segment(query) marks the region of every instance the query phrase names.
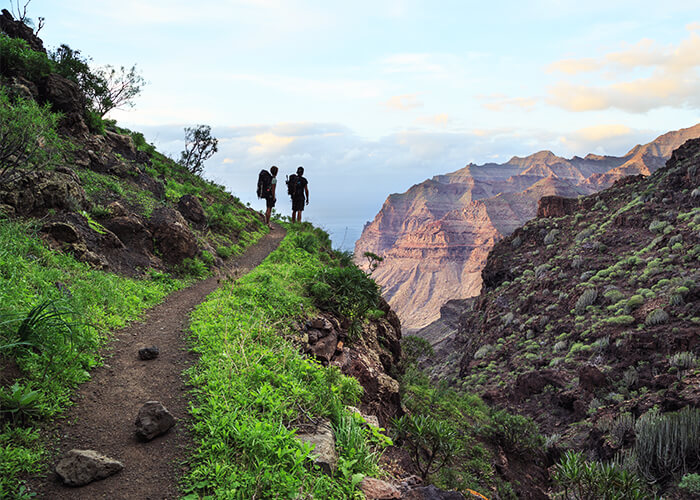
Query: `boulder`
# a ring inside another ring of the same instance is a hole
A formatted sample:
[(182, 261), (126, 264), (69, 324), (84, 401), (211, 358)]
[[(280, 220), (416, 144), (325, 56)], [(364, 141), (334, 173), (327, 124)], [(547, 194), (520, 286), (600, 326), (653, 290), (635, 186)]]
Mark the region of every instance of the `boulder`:
[(70, 243), (68, 244), (84, 241), (76, 228), (70, 224), (62, 222), (54, 222), (46, 225), (41, 228), (41, 232), (47, 234), (60, 243)]
[(137, 428), (136, 433), (139, 438), (143, 440), (149, 441), (160, 435), (166, 433), (169, 429), (175, 425), (175, 419), (169, 411), (158, 401), (148, 401), (139, 411), (135, 424)]
[(456, 491), (447, 491), (439, 489), (433, 485), (431, 485), (424, 487), (420, 487), (404, 492), (403, 499), (408, 500), (466, 500), (463, 494)]
[[(329, 363), (335, 353), (338, 342), (338, 338), (336, 332), (332, 332), (328, 335), (319, 339), (315, 344), (311, 345), (311, 351), (315, 356), (319, 360), (323, 363)], [(311, 335), (309, 337), (311, 340)]]
[(179, 211), (185, 218), (198, 225), (202, 225), (206, 223), (206, 215), (202, 206), (199, 200), (196, 196), (187, 194), (180, 198), (177, 205)]
[(119, 134), (111, 131), (105, 131), (104, 135), (107, 143), (111, 146), (112, 150), (132, 160), (136, 155), (137, 151), (131, 136)]
[(141, 360), (151, 360), (156, 358), (159, 354), (159, 350), (157, 346), (153, 346), (149, 347), (145, 347), (138, 350), (138, 355)]
[(335, 449), (335, 440), (331, 426), (329, 421), (324, 421), (316, 427), (314, 432), (308, 433), (298, 434), (297, 438), (302, 442), (314, 445), (314, 449), (312, 455), (314, 458), (314, 463), (319, 466), (326, 474), (331, 475), (336, 468), (338, 458)]
[(115, 217), (104, 224), (105, 228), (116, 235), (117, 238), (126, 246), (141, 253), (153, 253), (153, 235), (137, 216), (132, 215), (124, 216)]
[(44, 215), (49, 208), (73, 211), (89, 207), (89, 203), (85, 192), (81, 185), (76, 181), (74, 172), (66, 173), (66, 169), (62, 171), (46, 171), (40, 170), (23, 172), (20, 176), (9, 182), (0, 186), (0, 204), (12, 206), (19, 215)]
[(333, 329), (333, 324), (325, 317), (320, 316), (315, 318), (311, 319), (306, 322), (306, 328), (309, 329), (324, 330), (328, 331)]
[(369, 477), (365, 477), (359, 485), (359, 488), (362, 492), (367, 500), (378, 500), (401, 499), (401, 492), (393, 485), (387, 482), (377, 479)]
[(139, 171), (138, 177), (136, 179), (136, 183), (141, 187), (148, 190), (153, 194), (156, 199), (161, 200), (165, 199), (165, 186), (163, 181), (154, 178), (144, 173)]
[(106, 207), (109, 211), (113, 217), (123, 217), (129, 215), (127, 210), (119, 201), (115, 201), (111, 203)]
[(39, 91), (42, 101), (50, 103), (54, 111), (69, 115), (75, 114), (82, 116), (86, 104), (85, 99), (78, 85), (74, 82), (56, 73), (51, 73), (40, 82), (39, 87)]
[(155, 210), (149, 223), (152, 232), (155, 240), (156, 247), (162, 252), (164, 261), (171, 264), (179, 264), (186, 258), (192, 258), (197, 254), (198, 250), (197, 240), (180, 213), (175, 210), (166, 207), (162, 207)]
[(120, 462), (105, 456), (93, 450), (84, 450), (72, 449), (63, 456), (55, 468), (56, 472), (62, 480), (64, 484), (71, 486), (82, 486), (97, 480), (102, 479), (117, 473), (123, 469), (124, 465)]

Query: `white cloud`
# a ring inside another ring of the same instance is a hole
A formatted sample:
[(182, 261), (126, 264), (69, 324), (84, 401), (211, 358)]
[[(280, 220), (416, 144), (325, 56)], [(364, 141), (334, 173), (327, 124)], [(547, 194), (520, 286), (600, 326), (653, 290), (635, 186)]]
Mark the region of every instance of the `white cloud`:
[(402, 110), (402, 111), (414, 109), (419, 108), (423, 106), (422, 102), (418, 100), (418, 94), (405, 94), (401, 95), (393, 96), (381, 104), (385, 107), (392, 110)]

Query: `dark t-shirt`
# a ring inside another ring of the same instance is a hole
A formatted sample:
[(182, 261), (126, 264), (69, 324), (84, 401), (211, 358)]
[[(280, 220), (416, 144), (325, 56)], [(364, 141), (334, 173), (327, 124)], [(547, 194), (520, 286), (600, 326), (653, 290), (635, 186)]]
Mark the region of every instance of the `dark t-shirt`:
[(293, 196), (294, 199), (300, 198), (305, 199), (305, 188), (308, 184), (308, 181), (302, 176), (298, 175), (295, 187), (295, 192)]

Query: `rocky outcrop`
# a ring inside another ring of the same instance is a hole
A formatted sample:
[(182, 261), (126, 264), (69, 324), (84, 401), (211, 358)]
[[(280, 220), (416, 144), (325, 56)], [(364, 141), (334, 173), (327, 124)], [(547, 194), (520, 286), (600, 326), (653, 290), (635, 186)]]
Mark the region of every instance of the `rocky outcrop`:
[(674, 149), (690, 137), (700, 137), (700, 125), (691, 128), (669, 133), (644, 146), (638, 146), (622, 157), (590, 155), (565, 160), (546, 150), (524, 158), (515, 157), (504, 164), (469, 165), (453, 173), (436, 176), (412, 187), (406, 193), (390, 195), (373, 221), (366, 225), (354, 249), (358, 264), (362, 264), (362, 254), (368, 250), (385, 258), (372, 277), (382, 286), (384, 296), (401, 319), (403, 326), (409, 331), (424, 327), (439, 317), (440, 307), (449, 300), (477, 296), (481, 286), (481, 275), (488, 253), (496, 242), (536, 216), (540, 198), (555, 195), (540, 208), (555, 217), (572, 209), (572, 202), (562, 200), (592, 193), (611, 185), (622, 176), (651, 173), (662, 165)]
[(96, 480), (103, 479), (119, 472), (124, 468), (122, 463), (92, 450), (81, 450), (73, 449), (66, 453), (57, 464), (55, 468), (56, 473), (66, 485), (76, 487), (88, 484)]
[(567, 198), (560, 196), (543, 196), (538, 202), (537, 212), (536, 217), (562, 217), (574, 213), (578, 207), (578, 200), (571, 198)]
[(0, 185), (0, 204), (11, 205), (17, 214), (40, 216), (45, 215), (49, 209), (70, 210), (81, 210), (89, 207), (89, 202), (76, 174), (65, 168), (60, 171), (45, 171), (41, 170), (21, 172), (14, 176), (14, 180)]
[(185, 220), (179, 212), (173, 209), (165, 207), (162, 207), (155, 210), (149, 222), (156, 246), (163, 256), (163, 260), (171, 264), (179, 264), (186, 258), (192, 258), (197, 254), (199, 250), (196, 238)]
[(12, 38), (18, 38), (26, 41), (31, 49), (38, 52), (46, 53), (42, 40), (36, 36), (31, 28), (22, 22), (15, 20), (10, 12), (3, 8), (0, 15), (0, 30)]
[(302, 442), (313, 446), (314, 448), (312, 453), (314, 464), (318, 465), (327, 475), (332, 475), (336, 469), (338, 458), (335, 448), (335, 439), (332, 428), (329, 421), (323, 421), (308, 432), (298, 434), (297, 438)]
[(206, 222), (206, 215), (199, 199), (193, 195), (183, 195), (177, 203), (178, 210), (186, 219), (199, 226), (203, 226)]

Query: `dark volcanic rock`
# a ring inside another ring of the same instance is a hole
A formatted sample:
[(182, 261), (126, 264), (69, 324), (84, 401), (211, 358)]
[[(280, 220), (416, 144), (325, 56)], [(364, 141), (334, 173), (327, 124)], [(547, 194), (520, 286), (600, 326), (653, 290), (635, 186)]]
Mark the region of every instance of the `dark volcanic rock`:
[(196, 196), (187, 194), (181, 197), (178, 203), (178, 210), (185, 218), (198, 225), (203, 225), (206, 221), (206, 215), (200, 201)]
[(570, 215), (576, 211), (578, 207), (578, 200), (571, 198), (567, 198), (559, 196), (543, 196), (538, 202), (537, 213), (537, 217), (562, 217), (566, 215)]
[(153, 253), (153, 235), (137, 216), (130, 215), (128, 216), (122, 216), (111, 219), (104, 224), (107, 229), (116, 235), (123, 244), (140, 253)]
[(160, 435), (166, 433), (169, 429), (175, 425), (175, 419), (169, 411), (158, 401), (149, 401), (140, 409), (135, 424), (137, 428), (136, 433), (139, 438), (143, 440), (149, 441)]
[(19, 215), (44, 215), (48, 209), (75, 210), (89, 208), (89, 203), (84, 190), (75, 178), (75, 172), (68, 173), (64, 171), (30, 171), (25, 173), (19, 178), (0, 187), (0, 203), (12, 206)]
[(456, 491), (448, 491), (442, 490), (433, 485), (428, 485), (430, 486), (416, 488), (408, 491), (401, 497), (405, 500), (465, 500), (465, 496)]
[(64, 455), (56, 466), (55, 470), (65, 485), (74, 486), (82, 486), (94, 481), (108, 477), (122, 470), (124, 466), (121, 462), (112, 459), (92, 450), (82, 450), (72, 449)]
[(154, 211), (150, 221), (150, 227), (154, 237), (156, 246), (163, 253), (163, 260), (171, 264), (179, 264), (186, 258), (192, 258), (197, 254), (198, 250), (197, 240), (192, 232), (189, 228), (186, 221), (178, 211), (166, 207), (162, 207)]
[(580, 368), (578, 373), (579, 377), (579, 385), (584, 390), (593, 393), (596, 389), (604, 387), (607, 383), (607, 378), (597, 367), (586, 365)]
[(138, 355), (141, 360), (151, 360), (156, 358), (159, 354), (159, 350), (157, 346), (153, 346), (151, 347), (147, 347), (139, 349)]
[(329, 421), (323, 421), (310, 432), (301, 433), (296, 436), (302, 442), (314, 445), (314, 450), (312, 454), (314, 457), (314, 464), (318, 465), (325, 473), (329, 475), (333, 474), (336, 468), (338, 457), (335, 448), (335, 438)]
[(0, 30), (12, 38), (19, 38), (25, 40), (33, 51), (46, 53), (42, 40), (34, 34), (33, 30), (22, 22), (14, 19), (10, 12), (5, 9), (2, 9), (0, 17)]

